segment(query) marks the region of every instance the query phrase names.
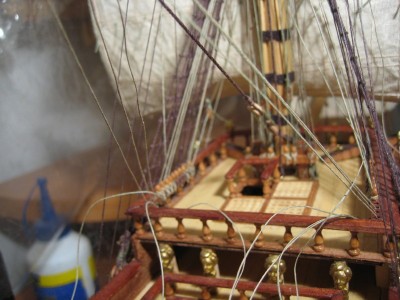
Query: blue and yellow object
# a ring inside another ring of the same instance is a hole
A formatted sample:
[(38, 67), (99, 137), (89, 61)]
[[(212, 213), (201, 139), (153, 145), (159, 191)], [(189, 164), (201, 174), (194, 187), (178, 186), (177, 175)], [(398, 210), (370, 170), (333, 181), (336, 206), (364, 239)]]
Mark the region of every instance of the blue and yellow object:
[(46, 179), (41, 178), (37, 181), (41, 192), (41, 205), (42, 217), (34, 224), (36, 241), (28, 253), (28, 262), (31, 268), (31, 272), (35, 280), (35, 284), (38, 300), (68, 300), (72, 299), (79, 300), (83, 300), (87, 299), (93, 295), (96, 289), (96, 278), (95, 263), (92, 254), (92, 249), (88, 238), (73, 231), (67, 226), (61, 217), (57, 216), (53, 207), (47, 190)]

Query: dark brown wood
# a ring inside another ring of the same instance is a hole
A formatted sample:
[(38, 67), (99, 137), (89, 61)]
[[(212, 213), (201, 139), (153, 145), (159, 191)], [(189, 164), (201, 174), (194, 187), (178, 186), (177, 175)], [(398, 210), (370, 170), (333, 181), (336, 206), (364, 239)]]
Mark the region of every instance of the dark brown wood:
[(276, 159), (270, 160), (270, 161), (266, 166), (264, 169), (264, 170), (261, 175), (261, 180), (266, 180), (272, 176), (274, 171), (277, 166), (279, 162), (279, 160), (277, 157)]
[[(285, 226), (298, 227), (303, 228), (323, 219), (323, 217), (297, 215), (279, 214), (272, 218), (273, 214), (267, 213), (239, 212), (225, 212), (234, 222), (240, 223), (263, 224), (270, 219), (269, 225)], [(327, 220), (323, 227), (324, 229), (341, 230), (363, 233), (372, 233), (385, 234), (385, 226), (381, 220), (373, 219), (353, 219), (335, 218), (333, 219)], [(163, 208), (149, 207), (149, 213), (152, 218), (169, 217), (173, 218), (196, 219), (203, 219), (219, 221), (225, 221), (225, 217), (217, 211), (209, 210), (200, 210), (169, 208)], [(133, 217), (140, 217), (145, 215), (145, 210), (144, 206), (136, 206), (130, 208), (127, 213)], [(395, 229), (397, 233), (400, 233), (400, 224), (395, 224)]]
[[(288, 255), (293, 256), (301, 253), (302, 256), (311, 258), (320, 259), (322, 258), (329, 259), (333, 258), (367, 264), (376, 264), (389, 263), (390, 259), (379, 253), (363, 251), (356, 257), (349, 255), (347, 249), (331, 248), (325, 247), (324, 252), (316, 252), (312, 247), (312, 245), (306, 247), (294, 244), (284, 252)], [(227, 237), (221, 237), (213, 236), (212, 240), (206, 241), (200, 235), (188, 235), (184, 240), (177, 238), (175, 234), (164, 232), (162, 238), (158, 238), (159, 243), (160, 242), (171, 244), (178, 246), (203, 248), (206, 247), (217, 249), (239, 251), (243, 251), (243, 245), (239, 238), (234, 239), (233, 241), (228, 239)], [(265, 253), (280, 253), (284, 250), (284, 246), (282, 245), (283, 239), (280, 241), (272, 241), (268, 239), (268, 233), (264, 232), (264, 238), (261, 244), (259, 243), (257, 247), (254, 247), (252, 251), (261, 251)], [(135, 238), (144, 243), (154, 243), (154, 238), (151, 233), (146, 233)], [(246, 249), (250, 247), (252, 240), (244, 240)]]
[(200, 163), (202, 161), (213, 153), (220, 149), (221, 145), (229, 139), (229, 137), (228, 133), (217, 138), (212, 142), (205, 147), (205, 149), (200, 152), (199, 153), (196, 158), (195, 163), (196, 164)]
[[(174, 283), (181, 283), (192, 284), (198, 286), (203, 286), (211, 288), (232, 288), (234, 281), (230, 279), (213, 278), (202, 276), (198, 276), (183, 274), (166, 274), (165, 278), (165, 282)], [(307, 297), (312, 297), (320, 299), (344, 299), (345, 292), (335, 289), (321, 288), (317, 288), (302, 286), (298, 286), (297, 289), (300, 296)], [(156, 298), (161, 292), (161, 278), (159, 278), (142, 299), (145, 300), (151, 300)], [(257, 290), (258, 292), (273, 295), (278, 295), (278, 288), (276, 284), (270, 283), (261, 283)], [(285, 296), (296, 296), (296, 286), (289, 284), (282, 284), (280, 287), (281, 294)], [(237, 286), (237, 289), (245, 291), (253, 291), (256, 287), (257, 283), (248, 281), (240, 281)]]
[(149, 300), (156, 299), (156, 298), (162, 291), (162, 279), (160, 276), (151, 287), (142, 298), (141, 300)]
[(111, 299), (121, 291), (127, 284), (131, 280), (138, 275), (141, 265), (138, 261), (134, 260), (121, 270), (121, 272), (117, 275), (97, 293), (91, 298), (92, 300)]
[(104, 287), (95, 295), (90, 299), (99, 300), (116, 300), (135, 299), (143, 289), (151, 281), (150, 267), (152, 259), (142, 245), (137, 239), (133, 239), (132, 244), (136, 258), (130, 263)]

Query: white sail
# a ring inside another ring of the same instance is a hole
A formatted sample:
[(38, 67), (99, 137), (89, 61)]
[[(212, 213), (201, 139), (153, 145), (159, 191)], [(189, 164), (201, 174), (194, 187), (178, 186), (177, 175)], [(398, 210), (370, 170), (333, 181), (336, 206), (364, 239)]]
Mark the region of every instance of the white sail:
[[(157, 1), (150, 1), (130, 0), (128, 6), (126, 30), (126, 37), (127, 51), (130, 65), (139, 93), (139, 102), (145, 106), (145, 113), (161, 110), (161, 86), (164, 79), (167, 87), (176, 70), (176, 66), (179, 56), (188, 40), (186, 34), (175, 21), (161, 6)], [(113, 82), (115, 82), (109, 60), (115, 73), (118, 73), (121, 55), (121, 50), (124, 34), (123, 22), (121, 16), (125, 19), (127, 1), (101, 0), (92, 2), (92, 17), (97, 19), (100, 27), (97, 27), (94, 20), (94, 26), (102, 58), (106, 65)], [(245, 30), (245, 25), (240, 13), (240, 4), (235, 1), (228, 4), (223, 10), (221, 18), (224, 30), (231, 33), (231, 37), (237, 45), (242, 45), (243, 34)], [(121, 64), (121, 71), (118, 82), (121, 91), (123, 102), (129, 111), (135, 110), (137, 95), (130, 72), (127, 58), (123, 49)], [(228, 51), (229, 43), (225, 38), (219, 38), (216, 59), (222, 64), (226, 60), (225, 56), (229, 53), (228, 59), (230, 63), (225, 65), (226, 71), (230, 74), (235, 74), (233, 64), (241, 69), (245, 67), (236, 51)], [(174, 1), (167, 1), (172, 8), (175, 2), (177, 15), (190, 27), (194, 5), (193, 0), (178, 0)], [(223, 79), (222, 73), (216, 72), (214, 76), (214, 82)], [(106, 48), (108, 52), (109, 58), (107, 57)]]
[[(398, 10), (398, 3), (388, 0), (373, 0), (369, 1), (349, 1), (349, 7), (345, 6), (346, 1), (339, 1), (339, 10), (345, 23), (349, 24), (349, 17), (353, 24), (353, 33), (357, 54), (367, 86), (372, 86), (375, 98), (379, 100), (382, 95), (388, 100), (400, 101), (400, 16)], [(345, 73), (344, 64), (340, 51), (340, 47), (328, 1), (311, 0), (303, 2), (296, 10), (297, 24), (294, 28), (302, 38), (294, 44), (299, 49), (293, 53), (302, 53), (301, 57), (297, 56), (297, 65), (302, 64), (301, 73), (307, 92), (311, 95), (331, 95), (324, 80), (330, 83), (334, 95), (341, 96), (332, 65), (345, 85), (347, 80)], [(329, 55), (333, 54), (334, 48), (337, 55), (330, 59)], [(324, 73), (325, 80), (322, 75), (320, 69)]]

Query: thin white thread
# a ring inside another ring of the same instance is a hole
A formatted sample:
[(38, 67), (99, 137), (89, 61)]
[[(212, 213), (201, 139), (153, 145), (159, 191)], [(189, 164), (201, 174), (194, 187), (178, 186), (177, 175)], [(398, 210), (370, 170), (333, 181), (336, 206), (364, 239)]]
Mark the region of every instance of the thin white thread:
[[(289, 206), (281, 209), (277, 212), (272, 215), (264, 224), (261, 228), (260, 232), (255, 236), (252, 243), (247, 251), (245, 256), (240, 265), (238, 270), (242, 269), (242, 265), (246, 263), (247, 258), (254, 246), (259, 237), (263, 232), (266, 227), (272, 220), (276, 216), (287, 210), (294, 208), (307, 208), (321, 212), (327, 213), (328, 214), (332, 212), (327, 211), (317, 208), (312, 207), (307, 205), (303, 206), (304, 205), (299, 205), (297, 206)], [(236, 289), (237, 284), (242, 276), (239, 276), (239, 270), (236, 277), (232, 289)], [(334, 217), (341, 216), (335, 214)]]
[[(263, 97), (269, 104), (273, 108), (279, 113), (282, 118), (305, 143), (309, 147), (311, 148), (316, 155), (335, 176), (336, 176), (348, 189), (352, 182), (347, 174), (337, 163), (308, 127), (284, 100), (274, 88), (265, 78), (249, 59), (238, 47), (220, 26), (196, 0), (194, 1), (198, 6), (201, 11), (209, 17), (214, 25), (218, 27), (218, 28), (228, 40), (239, 54), (244, 58), (249, 65), (260, 77), (259, 77), (271, 90), (275, 95), (276, 97), (281, 103), (303, 128), (305, 132), (315, 143), (319, 147), (323, 153), (332, 163), (339, 173), (335, 172), (314, 148), (309, 141), (304, 138), (301, 133), (279, 109), (276, 106), (267, 96), (257, 89), (257, 88), (248, 77), (235, 66), (233, 66)], [(355, 195), (374, 216), (376, 214), (374, 207), (367, 196), (357, 187), (355, 189)], [(197, 25), (190, 20), (188, 22), (197, 30), (199, 30)], [(213, 41), (211, 41), (205, 37), (206, 41), (213, 45)], [(338, 175), (342, 175), (343, 178)]]
[[(320, 225), (318, 229), (313, 235), (300, 250), (297, 256), (296, 257), (294, 268), (294, 275), (296, 292), (296, 296), (298, 299), (299, 295), (297, 280), (297, 263), (304, 249), (308, 245), (311, 240), (315, 238), (316, 232), (322, 228), (325, 223), (325, 222)], [(362, 165), (361, 165), (357, 174), (350, 189), (348, 189), (341, 199), (332, 210), (330, 214), (330, 215), (336, 211), (343, 203), (346, 198), (347, 198), (353, 187), (358, 177), (361, 175)], [(279, 274), (279, 269), (278, 272)]]
[[(82, 221), (82, 223), (79, 232), (77, 247), (76, 268), (75, 278), (75, 282), (73, 292), (71, 298), (71, 300), (75, 300), (74, 299), (76, 293), (79, 276), (78, 268), (79, 266), (79, 260), (80, 242), (83, 231), (84, 226), (87, 218), (92, 209), (98, 204), (112, 199), (120, 197), (133, 195), (148, 194), (153, 195), (159, 198), (159, 194), (156, 193), (151, 191), (136, 191), (134, 192), (129, 192), (116, 194), (101, 198), (92, 203), (87, 210)], [(165, 202), (165, 199), (161, 199), (164, 200)]]
[(154, 206), (158, 207), (157, 205), (149, 201), (147, 201), (145, 206), (146, 214), (147, 219), (154, 239), (157, 250), (157, 252), (159, 260), (161, 273), (162, 293), (162, 299), (165, 299), (165, 282), (163, 266), (161, 254), (161, 252), (157, 238), (152, 224), (152, 221), (149, 214), (148, 207), (149, 204), (153, 204)]

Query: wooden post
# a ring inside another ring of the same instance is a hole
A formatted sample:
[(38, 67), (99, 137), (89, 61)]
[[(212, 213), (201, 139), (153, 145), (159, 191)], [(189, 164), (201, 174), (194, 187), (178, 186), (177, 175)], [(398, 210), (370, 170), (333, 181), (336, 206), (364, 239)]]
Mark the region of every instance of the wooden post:
[(205, 175), (206, 171), (205, 173), (206, 169), (206, 166), (203, 160), (201, 161), (200, 162), (198, 166), (199, 171), (200, 175), (203, 175), (201, 176)]
[(180, 239), (184, 239), (186, 236), (185, 225), (184, 227), (182, 218), (176, 218), (176, 219), (178, 223), (177, 229), (177, 233), (176, 236)]
[(236, 234), (234, 227), (233, 229), (233, 224), (229, 221), (227, 219), (226, 223), (228, 227), (227, 232), (227, 241), (230, 245), (231, 244), (235, 242), (235, 238)]
[(157, 237), (161, 237), (163, 234), (163, 228), (157, 217), (155, 220), (154, 218), (154, 225), (153, 225), (155, 233)]
[(351, 232), (350, 247), (350, 249), (348, 249), (348, 252), (350, 256), (357, 256), (359, 255), (361, 251), (360, 250), (360, 243), (356, 232)]
[(238, 290), (239, 294), (240, 294), (239, 296), (239, 300), (247, 300), (249, 299), (246, 295), (244, 290)]
[(293, 239), (293, 235), (291, 231), (291, 227), (289, 226), (285, 226), (285, 232), (283, 238), (283, 246), (285, 246)]
[[(254, 225), (256, 226), (256, 230), (254, 235), (257, 240), (255, 243), (255, 246), (258, 247), (262, 247), (264, 242), (264, 236), (262, 232), (261, 233), (261, 229), (262, 225), (258, 224)], [(258, 233), (259, 235), (257, 238)]]
[(324, 241), (324, 239), (322, 235), (322, 229), (320, 230), (318, 230), (315, 236), (314, 241), (315, 243), (312, 248), (313, 248), (315, 252), (323, 252), (325, 248)]
[(205, 241), (211, 241), (213, 237), (210, 229), (207, 223), (207, 220), (202, 220), (203, 225), (202, 230), (202, 239)]
[(227, 152), (226, 143), (224, 143), (226, 142), (222, 143), (220, 150), (220, 153), (221, 159), (226, 159), (227, 157)]

